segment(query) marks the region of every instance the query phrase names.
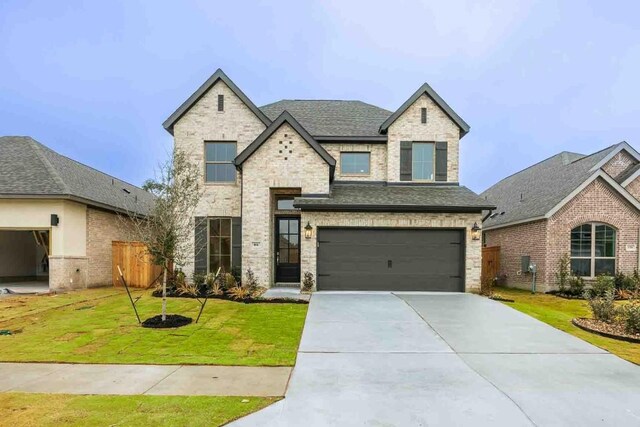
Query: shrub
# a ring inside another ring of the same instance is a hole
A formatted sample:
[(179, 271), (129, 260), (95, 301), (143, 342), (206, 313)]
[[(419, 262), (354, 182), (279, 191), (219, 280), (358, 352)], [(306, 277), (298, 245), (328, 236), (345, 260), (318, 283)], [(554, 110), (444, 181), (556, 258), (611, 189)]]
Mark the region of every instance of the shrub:
[(303, 282), (302, 291), (307, 292), (311, 292), (314, 287), (315, 283), (314, 276), (311, 272), (307, 271), (305, 271), (303, 277)]
[(209, 295), (213, 295), (218, 296), (223, 294), (222, 281), (217, 279), (214, 273), (210, 273), (205, 276), (205, 280), (204, 282), (206, 291)]
[(480, 294), (484, 296), (489, 296), (493, 295), (493, 287), (497, 280), (494, 278), (485, 278), (481, 283), (481, 285)]
[(615, 281), (613, 277), (604, 275), (599, 275), (596, 280), (591, 286), (590, 294), (594, 297), (603, 297), (609, 291), (614, 292), (615, 288)]
[(205, 283), (206, 278), (206, 274), (197, 272), (194, 272), (192, 276), (192, 282), (196, 285), (201, 285)]
[(235, 285), (237, 286), (232, 287), (227, 290), (227, 295), (231, 298), (235, 300), (242, 300), (246, 299), (251, 296), (251, 292), (246, 287), (239, 285)]
[(634, 276), (630, 275), (628, 276), (623, 273), (619, 271), (614, 278), (614, 285), (616, 290), (630, 291), (635, 290), (637, 286)]
[(258, 285), (257, 280), (254, 273), (250, 267), (246, 272), (245, 276), (244, 287), (245, 287), (249, 290), (252, 295), (258, 291)]
[(624, 305), (620, 310), (620, 317), (624, 326), (626, 332), (630, 334), (640, 334), (640, 302), (634, 302), (629, 304)]
[(236, 278), (233, 274), (229, 273), (225, 273), (225, 274), (221, 276), (223, 277), (224, 289), (229, 290), (239, 286), (239, 284)]
[(566, 252), (558, 261), (558, 270), (555, 274), (559, 292), (564, 292), (568, 286), (571, 275), (570, 266), (570, 260), (569, 256)]
[(593, 292), (585, 291), (584, 296), (588, 302), (594, 319), (606, 322), (608, 323), (613, 321), (616, 315), (616, 308), (614, 304), (614, 293), (613, 288), (605, 291), (604, 295), (600, 296), (594, 296)]
[(569, 295), (578, 297), (583, 295), (585, 286), (584, 279), (578, 276), (570, 276), (568, 282), (569, 287), (566, 291)]

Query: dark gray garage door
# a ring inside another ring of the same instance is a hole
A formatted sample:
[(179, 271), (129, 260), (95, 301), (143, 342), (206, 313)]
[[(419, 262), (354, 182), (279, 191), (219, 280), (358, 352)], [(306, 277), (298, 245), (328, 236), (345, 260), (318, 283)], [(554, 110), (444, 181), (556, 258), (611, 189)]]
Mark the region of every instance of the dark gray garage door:
[(377, 290), (400, 291), (464, 291), (464, 230), (429, 229), (331, 228), (319, 228), (318, 233), (318, 290)]

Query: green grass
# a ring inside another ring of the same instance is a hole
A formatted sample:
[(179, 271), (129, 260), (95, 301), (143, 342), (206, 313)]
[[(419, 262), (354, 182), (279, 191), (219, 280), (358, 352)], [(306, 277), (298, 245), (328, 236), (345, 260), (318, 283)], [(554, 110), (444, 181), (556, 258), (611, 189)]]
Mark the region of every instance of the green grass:
[(278, 400), (278, 398), (192, 396), (188, 397), (176, 396), (108, 396), (86, 395), (48, 394), (0, 393), (0, 424), (15, 427), (38, 426), (161, 426), (219, 426), (258, 410)]
[[(87, 290), (52, 296), (34, 296), (8, 297), (0, 299), (0, 328), (14, 331), (13, 335), (0, 337), (0, 361), (25, 362), (47, 362), (161, 364), (199, 364), (265, 366), (294, 366), (308, 305), (296, 304), (245, 304), (212, 299), (208, 301), (199, 323), (176, 329), (159, 330), (139, 327), (125, 291), (111, 288)], [(200, 307), (196, 300), (184, 298), (169, 298), (167, 304), (169, 312), (196, 318)], [(133, 296), (143, 295), (137, 307), (143, 320), (161, 312), (161, 299), (153, 297), (147, 292), (138, 292)]]
[(570, 320), (579, 317), (591, 317), (591, 313), (587, 303), (583, 300), (571, 300), (545, 294), (532, 294), (528, 291), (509, 288), (497, 288), (495, 292), (506, 298), (512, 299), (516, 302), (505, 304), (563, 331), (571, 334), (633, 363), (640, 364), (640, 344), (630, 343), (600, 336), (583, 330), (573, 325)]

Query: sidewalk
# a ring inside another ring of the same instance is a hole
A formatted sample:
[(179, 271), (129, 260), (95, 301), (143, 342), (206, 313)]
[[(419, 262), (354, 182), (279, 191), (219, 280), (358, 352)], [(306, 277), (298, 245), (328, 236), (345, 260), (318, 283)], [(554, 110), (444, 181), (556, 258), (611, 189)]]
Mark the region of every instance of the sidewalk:
[(20, 392), (118, 395), (200, 395), (223, 396), (284, 396), (292, 367), (282, 367), (199, 366), (177, 365), (121, 365), (77, 364), (21, 363), (0, 363), (0, 392), (13, 391)]

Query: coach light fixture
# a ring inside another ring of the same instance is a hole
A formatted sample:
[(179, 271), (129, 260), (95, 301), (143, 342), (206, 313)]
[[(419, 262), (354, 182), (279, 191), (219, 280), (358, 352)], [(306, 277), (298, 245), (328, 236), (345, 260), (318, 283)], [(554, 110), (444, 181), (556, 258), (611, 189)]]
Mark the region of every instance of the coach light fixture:
[(311, 226), (309, 222), (308, 222), (306, 226), (304, 228), (304, 234), (306, 239), (310, 239), (312, 236), (313, 227)]
[(477, 222), (474, 222), (474, 224), (471, 230), (472, 239), (475, 240), (480, 240), (481, 229), (478, 225)]

